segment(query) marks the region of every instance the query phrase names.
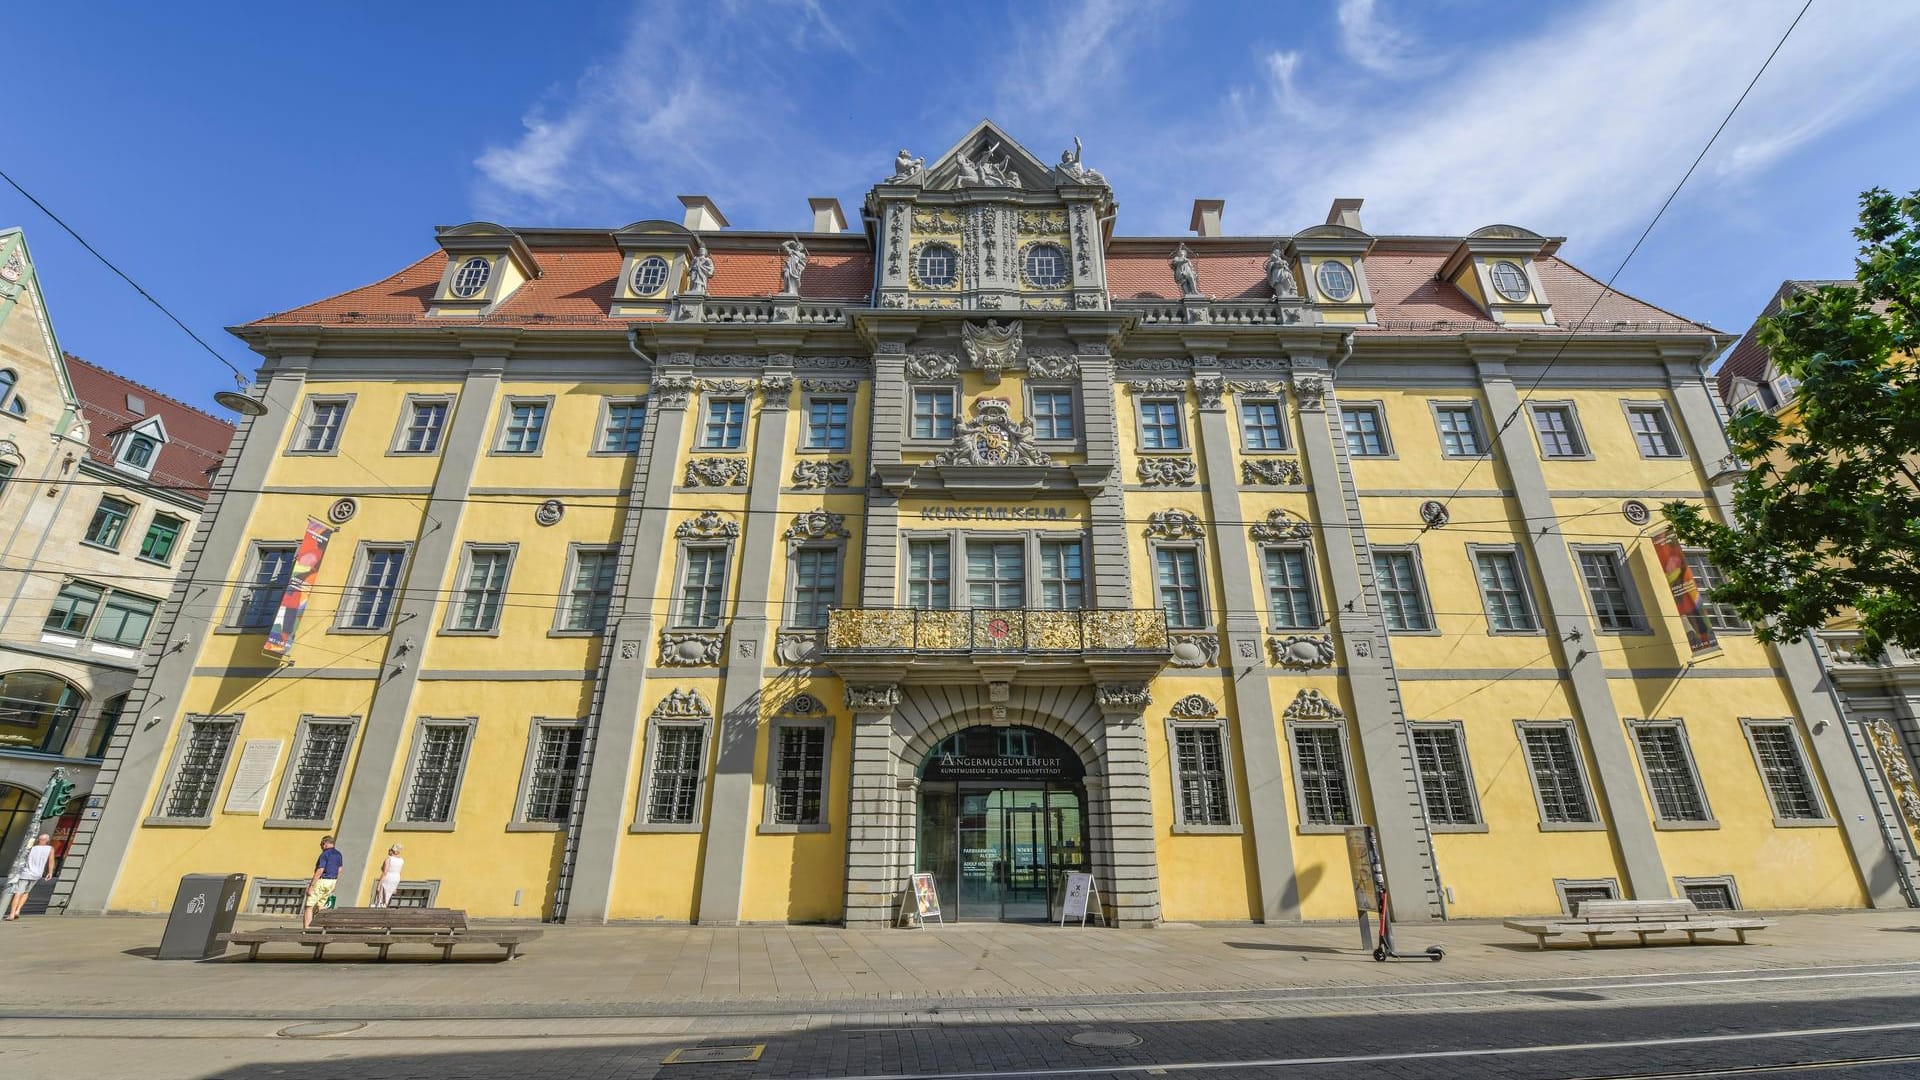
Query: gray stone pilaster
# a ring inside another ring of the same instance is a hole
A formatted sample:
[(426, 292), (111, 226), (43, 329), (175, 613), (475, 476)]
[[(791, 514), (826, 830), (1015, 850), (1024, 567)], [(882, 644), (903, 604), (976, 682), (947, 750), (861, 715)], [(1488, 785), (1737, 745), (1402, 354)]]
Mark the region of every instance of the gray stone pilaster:
[(770, 605), (773, 560), (785, 550), (778, 550), (781, 534), (790, 525), (777, 514), (788, 439), (792, 379), (791, 356), (772, 355), (761, 385), (762, 401), (753, 447), (747, 512), (741, 542), (742, 559), (737, 601), (727, 644), (727, 674), (723, 683), (720, 719), (702, 865), (698, 922), (710, 925), (733, 925), (739, 922), (746, 847), (753, 824), (750, 812), (755, 757), (759, 740), (763, 657), (769, 656), (773, 628), (779, 624), (784, 605)]
[(1103, 346), (1080, 345), (1076, 359), (1080, 369), (1080, 398), (1087, 465), (1111, 470), (1109, 482), (1091, 496), (1089, 508), (1093, 607), (1120, 610), (1134, 606), (1124, 499), (1124, 478), (1118, 472), (1119, 452), (1115, 378), (1112, 358)]
[(880, 928), (891, 924), (907, 873), (901, 852), (902, 794), (898, 766), (902, 740), (895, 734), (894, 713), (900, 703), (900, 688), (895, 684), (848, 684), (847, 701), (854, 722), (847, 836), (847, 868), (844, 922), (849, 928)]
[[(1833, 799), (1832, 813), (1841, 826), (1873, 907), (1908, 907), (1898, 862), (1888, 845), (1883, 806), (1868, 789), (1847, 724), (1836, 706), (1835, 695), (1811, 637), (1798, 642), (1779, 642), (1770, 647), (1785, 674), (1807, 736)], [(1698, 362), (1668, 361), (1669, 382), (1682, 422), (1697, 456), (1712, 476), (1731, 451), (1713, 395)], [(1731, 491), (1732, 474), (1710, 486), (1723, 523), (1735, 523)], [(1903, 831), (1905, 825), (1895, 817), (1890, 828)]]
[[(601, 671), (587, 730), (584, 792), (578, 798), (573, 842), (563, 872), (566, 889), (558, 914), (573, 923), (605, 923), (611, 908), (615, 860), (628, 823), (625, 819), (626, 798), (634, 783), (635, 753), (641, 729), (640, 707), (647, 663), (653, 651), (653, 598), (670, 522), (669, 495), (673, 489), (679, 448), (684, 441), (689, 403), (694, 387), (689, 353), (661, 355), (648, 387), (648, 417), (629, 494), (614, 595), (602, 647)], [(650, 501), (648, 493), (665, 493)]]
[(269, 411), (263, 416), (243, 418), (213, 484), (171, 595), (163, 608), (123, 714), (124, 720), (93, 783), (92, 794), (105, 799), (100, 818), (80, 821), (50, 906), (78, 913), (105, 912), (132, 837), (144, 816), (169, 733), (177, 727), (194, 664), (221, 618), (218, 600), (246, 542), (258, 495), (296, 417), (312, 346), (302, 352), (281, 354), (259, 399)]
[(875, 376), (870, 407), (866, 503), (862, 537), (861, 607), (888, 607), (901, 605), (905, 599), (897, 595), (900, 518), (897, 497), (876, 482), (874, 470), (883, 465), (898, 465), (902, 462), (901, 444), (904, 439), (909, 390), (906, 375), (904, 346), (884, 342), (873, 358)]
[(1286, 921), (1299, 919), (1299, 889), (1294, 867), (1286, 782), (1275, 710), (1262, 656), (1264, 628), (1255, 598), (1262, 595), (1252, 577), (1249, 542), (1234, 466), (1234, 437), (1226, 414), (1223, 377), (1212, 355), (1194, 357), (1199, 406), (1199, 441), (1207, 472), (1206, 497), (1223, 590), (1218, 610), (1225, 641), (1220, 653), (1221, 668), (1233, 683), (1247, 796), (1241, 826), (1252, 834), (1259, 878), (1262, 921)]
[(1094, 870), (1112, 923), (1122, 927), (1147, 927), (1162, 921), (1157, 854), (1147, 742), (1141, 714), (1147, 703), (1145, 684), (1112, 684), (1095, 687), (1105, 721), (1101, 738), (1105, 775), (1087, 778), (1089, 827), (1092, 833)]
[[(1530, 527), (1526, 536), (1544, 585), (1543, 615), (1569, 677), (1575, 711), (1597, 767), (1599, 787), (1630, 892), (1635, 899), (1659, 899), (1671, 896), (1671, 885), (1664, 868), (1632, 748), (1608, 687), (1606, 669), (1598, 650), (1599, 639), (1588, 616), (1587, 596), (1565, 538), (1556, 528)], [(1553, 523), (1554, 509), (1528, 423), (1523, 420), (1509, 425), (1499, 435), (1499, 448), (1524, 522)], [(1520, 408), (1519, 396), (1502, 360), (1481, 359), (1477, 365), (1490, 416), (1502, 420)]]

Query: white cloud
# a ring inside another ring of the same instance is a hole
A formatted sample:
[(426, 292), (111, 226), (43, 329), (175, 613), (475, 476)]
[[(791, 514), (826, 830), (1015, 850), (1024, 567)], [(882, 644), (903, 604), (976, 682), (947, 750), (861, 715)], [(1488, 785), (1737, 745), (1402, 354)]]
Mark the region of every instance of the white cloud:
[(1003, 88), (996, 106), (1002, 115), (1039, 119), (1051, 114), (1079, 115), (1107, 109), (1113, 100), (1099, 91), (1122, 83), (1131, 70), (1131, 52), (1159, 15), (1159, 5), (1118, 0), (1079, 0), (1063, 14), (1052, 5), (1032, 9), (1027, 13), (1035, 19), (1010, 37), (1027, 44), (1011, 51), (995, 81)]
[(1263, 59), (1274, 105), (1284, 114), (1298, 121), (1309, 121), (1316, 115), (1315, 111), (1306, 101), (1296, 84), (1295, 78), (1301, 59), (1299, 51), (1276, 51), (1267, 54)]
[(1376, 9), (1375, 0), (1341, 0), (1336, 13), (1341, 49), (1354, 62), (1375, 73), (1397, 77), (1411, 77), (1431, 71), (1436, 65), (1432, 59), (1419, 56), (1413, 40), (1400, 29), (1381, 20)]

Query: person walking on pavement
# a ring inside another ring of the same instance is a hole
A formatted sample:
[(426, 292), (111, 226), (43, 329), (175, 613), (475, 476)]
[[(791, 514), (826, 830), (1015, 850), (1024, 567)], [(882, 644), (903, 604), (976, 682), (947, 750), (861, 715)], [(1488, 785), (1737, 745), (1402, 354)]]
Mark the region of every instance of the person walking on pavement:
[(380, 875), (375, 884), (372, 897), (372, 907), (387, 907), (393, 899), (400, 881), (404, 860), (401, 856), (402, 845), (395, 844), (390, 847), (380, 869)]
[(316, 908), (326, 905), (335, 891), (344, 860), (343, 855), (335, 848), (333, 836), (324, 836), (320, 842), (321, 852), (316, 861), (313, 874), (302, 911), (304, 928), (310, 927), (313, 914)]
[(18, 919), (33, 887), (52, 873), (53, 851), (50, 834), (40, 833), (36, 843), (29, 850), (25, 862), (18, 877), (9, 881), (10, 907), (3, 919), (10, 921)]

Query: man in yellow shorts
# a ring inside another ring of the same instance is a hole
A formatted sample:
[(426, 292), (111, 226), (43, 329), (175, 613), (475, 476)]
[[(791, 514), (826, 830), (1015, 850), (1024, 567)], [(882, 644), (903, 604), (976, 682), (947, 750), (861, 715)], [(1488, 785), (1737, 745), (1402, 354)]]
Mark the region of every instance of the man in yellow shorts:
[(310, 926), (315, 909), (326, 905), (334, 893), (344, 861), (341, 853), (335, 848), (333, 836), (324, 836), (320, 842), (321, 852), (316, 861), (303, 908), (303, 928)]

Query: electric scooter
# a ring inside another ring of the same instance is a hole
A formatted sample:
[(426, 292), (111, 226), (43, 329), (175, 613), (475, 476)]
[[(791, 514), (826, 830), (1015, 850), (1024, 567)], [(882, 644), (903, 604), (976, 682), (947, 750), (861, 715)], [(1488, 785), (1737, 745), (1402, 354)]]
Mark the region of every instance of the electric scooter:
[(1423, 954), (1403, 956), (1395, 951), (1392, 934), (1389, 897), (1382, 881), (1380, 890), (1378, 943), (1371, 954), (1375, 961), (1384, 962), (1390, 959), (1399, 960), (1411, 960), (1423, 958), (1436, 962), (1444, 958), (1444, 949), (1438, 945), (1426, 947)]

